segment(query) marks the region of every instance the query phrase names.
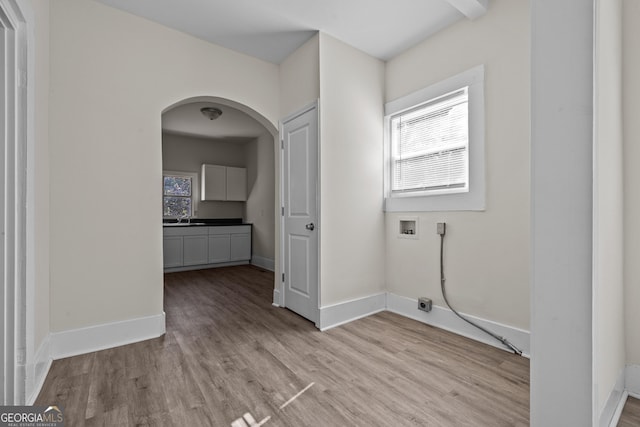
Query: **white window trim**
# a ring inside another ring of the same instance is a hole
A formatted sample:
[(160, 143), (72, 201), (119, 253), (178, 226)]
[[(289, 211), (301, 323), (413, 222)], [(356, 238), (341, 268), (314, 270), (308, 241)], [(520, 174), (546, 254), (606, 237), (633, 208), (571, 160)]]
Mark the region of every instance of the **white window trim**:
[[(192, 180), (192, 193), (191, 197), (192, 201), (192, 213), (191, 218), (197, 218), (198, 211), (199, 197), (199, 177), (198, 173), (194, 172), (174, 171), (163, 170), (163, 176), (171, 176), (190, 177)], [(161, 192), (164, 199), (164, 187)], [(177, 218), (164, 216), (163, 212), (163, 218)]]
[[(480, 65), (471, 69), (410, 94), (385, 104), (385, 131), (384, 152), (385, 185), (384, 189), (385, 199), (385, 212), (468, 211), (485, 211), (485, 158), (484, 139), (485, 129), (484, 98), (484, 65)], [(389, 135), (390, 117), (406, 110), (465, 86), (469, 86), (469, 175), (468, 192), (452, 192), (439, 193), (435, 191), (430, 194), (403, 194), (391, 195), (391, 145)]]

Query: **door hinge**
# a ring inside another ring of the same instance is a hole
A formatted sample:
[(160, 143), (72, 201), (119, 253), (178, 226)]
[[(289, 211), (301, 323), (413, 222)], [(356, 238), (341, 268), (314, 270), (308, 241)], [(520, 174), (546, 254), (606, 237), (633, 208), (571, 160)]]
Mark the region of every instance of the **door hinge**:
[(284, 139), (281, 139), (281, 149), (284, 149)]
[(284, 216), (285, 212), (284, 207), (282, 207), (281, 210), (281, 215)]
[(282, 282), (285, 282), (285, 273), (282, 273)]

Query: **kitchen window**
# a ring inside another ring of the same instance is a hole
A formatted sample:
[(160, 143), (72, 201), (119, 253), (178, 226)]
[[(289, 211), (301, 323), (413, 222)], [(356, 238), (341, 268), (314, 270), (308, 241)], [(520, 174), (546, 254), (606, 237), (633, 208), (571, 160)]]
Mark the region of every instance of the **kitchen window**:
[(385, 107), (385, 211), (484, 210), (484, 97), (483, 93), (484, 75), (483, 67), (479, 66), (451, 78), (389, 103)]
[(163, 217), (168, 218), (193, 217), (196, 211), (196, 200), (194, 196), (196, 195), (197, 174), (182, 172), (163, 172)]

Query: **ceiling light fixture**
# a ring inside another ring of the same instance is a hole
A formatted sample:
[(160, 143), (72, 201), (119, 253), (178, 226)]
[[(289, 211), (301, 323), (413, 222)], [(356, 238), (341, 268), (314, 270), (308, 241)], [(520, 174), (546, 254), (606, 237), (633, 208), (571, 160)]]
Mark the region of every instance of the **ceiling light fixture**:
[(218, 118), (222, 115), (222, 111), (218, 108), (212, 107), (204, 107), (200, 109), (201, 113), (210, 120), (214, 120)]

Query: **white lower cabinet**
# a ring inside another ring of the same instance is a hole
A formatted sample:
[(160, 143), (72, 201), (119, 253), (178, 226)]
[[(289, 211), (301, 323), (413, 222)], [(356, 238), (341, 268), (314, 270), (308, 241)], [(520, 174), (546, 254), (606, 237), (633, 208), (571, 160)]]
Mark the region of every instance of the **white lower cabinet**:
[(237, 234), (232, 234), (230, 237), (230, 260), (233, 261), (249, 259), (251, 258), (251, 233), (239, 233)]
[(168, 227), (163, 228), (164, 256), (164, 269), (189, 269), (214, 267), (218, 264), (239, 263), (249, 262), (251, 258), (251, 225), (234, 225), (232, 226), (216, 226), (204, 227), (200, 226)]
[(230, 260), (230, 235), (226, 234), (220, 235), (212, 235), (208, 236), (208, 245), (209, 252), (208, 263), (215, 263), (226, 262)]
[(209, 248), (210, 252), (209, 257), (210, 262), (225, 262), (248, 261), (251, 259), (251, 225), (238, 225), (236, 226), (214, 227), (209, 227)]
[(165, 235), (163, 239), (163, 252), (164, 268), (179, 267), (183, 265), (183, 236), (167, 236)]
[(208, 262), (208, 235), (204, 234), (205, 235), (191, 236), (184, 236), (183, 249), (183, 265), (186, 266), (205, 264)]

